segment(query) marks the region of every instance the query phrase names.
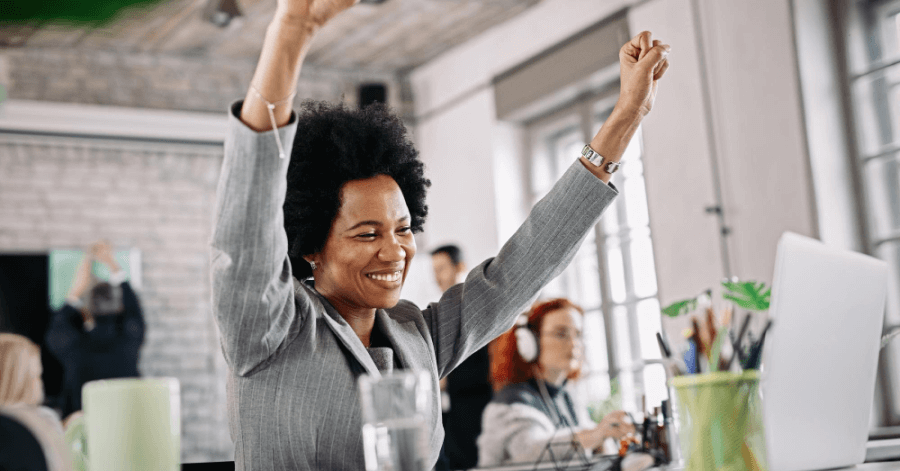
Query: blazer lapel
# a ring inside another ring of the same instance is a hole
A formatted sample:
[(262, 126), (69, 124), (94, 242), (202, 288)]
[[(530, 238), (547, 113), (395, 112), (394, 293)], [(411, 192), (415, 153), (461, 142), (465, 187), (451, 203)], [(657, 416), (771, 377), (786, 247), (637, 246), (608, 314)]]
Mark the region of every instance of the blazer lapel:
[(399, 322), (395, 320), (383, 309), (378, 309), (376, 313), (376, 320), (389, 340), (395, 355), (404, 369), (419, 371), (427, 370), (431, 357), (424, 340), (417, 330), (413, 321)]
[(324, 312), (323, 318), (325, 322), (339, 340), (361, 365), (369, 375), (376, 379), (380, 379), (382, 375), (377, 368), (368, 352), (359, 339), (359, 338), (346, 321), (333, 307), (329, 302), (313, 289), (308, 289), (315, 295), (314, 299), (318, 300), (321, 305)]

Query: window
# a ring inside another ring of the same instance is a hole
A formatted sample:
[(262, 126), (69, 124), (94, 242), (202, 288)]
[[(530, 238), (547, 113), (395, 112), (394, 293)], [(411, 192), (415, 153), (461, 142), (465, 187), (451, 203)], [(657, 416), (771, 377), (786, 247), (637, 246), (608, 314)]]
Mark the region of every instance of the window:
[[(855, 145), (852, 166), (860, 170), (854, 176), (862, 200), (860, 220), (866, 251), (888, 262), (890, 269), (890, 278), (885, 331), (900, 328), (900, 38), (898, 34), (900, 15), (900, 1), (867, 1), (845, 2), (842, 6), (848, 12), (841, 26), (848, 32), (844, 45), (850, 101), (852, 129)], [(900, 346), (896, 341), (884, 351), (879, 373), (881, 404), (876, 404), (875, 426), (900, 425), (900, 389), (894, 386), (900, 382)]]
[[(541, 298), (566, 297), (581, 305), (585, 311), (584, 328), (586, 363), (580, 387), (582, 396), (590, 405), (595, 406), (609, 399), (613, 384), (618, 384), (622, 402), (618, 405), (629, 410), (639, 410), (644, 394), (648, 408), (656, 405), (666, 398), (665, 375), (655, 337), (661, 326), (657, 287), (642, 160), (641, 136), (639, 130), (623, 156), (623, 165), (611, 180), (621, 193), (588, 236), (569, 267), (542, 291)], [(554, 183), (579, 155), (584, 144), (589, 142), (611, 112), (617, 96), (617, 91), (582, 99), (572, 105), (528, 123), (527, 130), (530, 142), (529, 184), (531, 205), (543, 197)]]

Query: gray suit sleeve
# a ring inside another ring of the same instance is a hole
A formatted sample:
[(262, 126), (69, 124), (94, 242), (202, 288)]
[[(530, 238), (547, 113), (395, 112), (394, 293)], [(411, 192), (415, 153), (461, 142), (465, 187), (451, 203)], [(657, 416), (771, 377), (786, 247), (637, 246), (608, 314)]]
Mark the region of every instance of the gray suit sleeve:
[(466, 358), (511, 327), (517, 315), (525, 309), (528, 303), (548, 282), (561, 273), (572, 259), (586, 236), (618, 193), (614, 186), (604, 184), (576, 160), (545, 197), (534, 206), (526, 220), (500, 250), (496, 257), (486, 260), (470, 272), (465, 282), (448, 289), (438, 303), (433, 303), (422, 312), (429, 326), (436, 353), (438, 372), (442, 378)]
[[(246, 375), (270, 357), (285, 340), (296, 313), (290, 264), (287, 255), (287, 240), (283, 225), (283, 205), (286, 188), (286, 174), (290, 158), (280, 159), (273, 132), (255, 133), (238, 119), (242, 102), (233, 105), (229, 114), (224, 156), (217, 192), (211, 250), (211, 264), (213, 311), (219, 328), (222, 346), (226, 360), (236, 374)], [(296, 128), (293, 115), (290, 123), (277, 130), (283, 143), (292, 143)]]

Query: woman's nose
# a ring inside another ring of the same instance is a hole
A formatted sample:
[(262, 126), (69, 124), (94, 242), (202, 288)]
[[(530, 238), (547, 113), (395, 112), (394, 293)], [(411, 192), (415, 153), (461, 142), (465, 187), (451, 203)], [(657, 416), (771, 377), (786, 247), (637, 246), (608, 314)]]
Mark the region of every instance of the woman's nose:
[(579, 354), (583, 353), (584, 349), (584, 345), (582, 339), (577, 337), (573, 337), (572, 339), (571, 337), (571, 343), (573, 351), (577, 354)]
[(406, 251), (396, 236), (393, 236), (386, 239), (384, 246), (379, 250), (379, 258), (384, 261), (388, 261), (392, 262), (405, 260), (406, 255)]

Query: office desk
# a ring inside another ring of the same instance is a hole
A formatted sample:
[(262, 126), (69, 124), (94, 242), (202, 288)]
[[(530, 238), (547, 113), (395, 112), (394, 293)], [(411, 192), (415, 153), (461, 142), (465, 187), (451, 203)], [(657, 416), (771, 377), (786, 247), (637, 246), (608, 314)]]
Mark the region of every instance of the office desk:
[[(182, 465), (182, 471), (232, 471), (235, 469), (234, 462), (231, 461), (227, 462), (201, 463), (187, 463)], [(900, 470), (900, 460), (896, 461), (892, 461), (873, 463), (868, 463), (846, 468), (836, 468), (840, 470), (859, 471), (877, 471)], [(530, 471), (536, 469), (541, 470), (550, 470), (555, 469), (549, 464), (542, 465), (541, 467), (535, 468), (533, 464), (522, 464), (499, 467), (483, 468), (487, 471)], [(659, 471), (663, 471), (667, 468), (663, 468)]]
[(900, 461), (888, 461), (890, 462), (868, 463), (849, 468), (842, 468), (845, 469), (853, 470), (876, 471), (896, 470), (900, 469)]

